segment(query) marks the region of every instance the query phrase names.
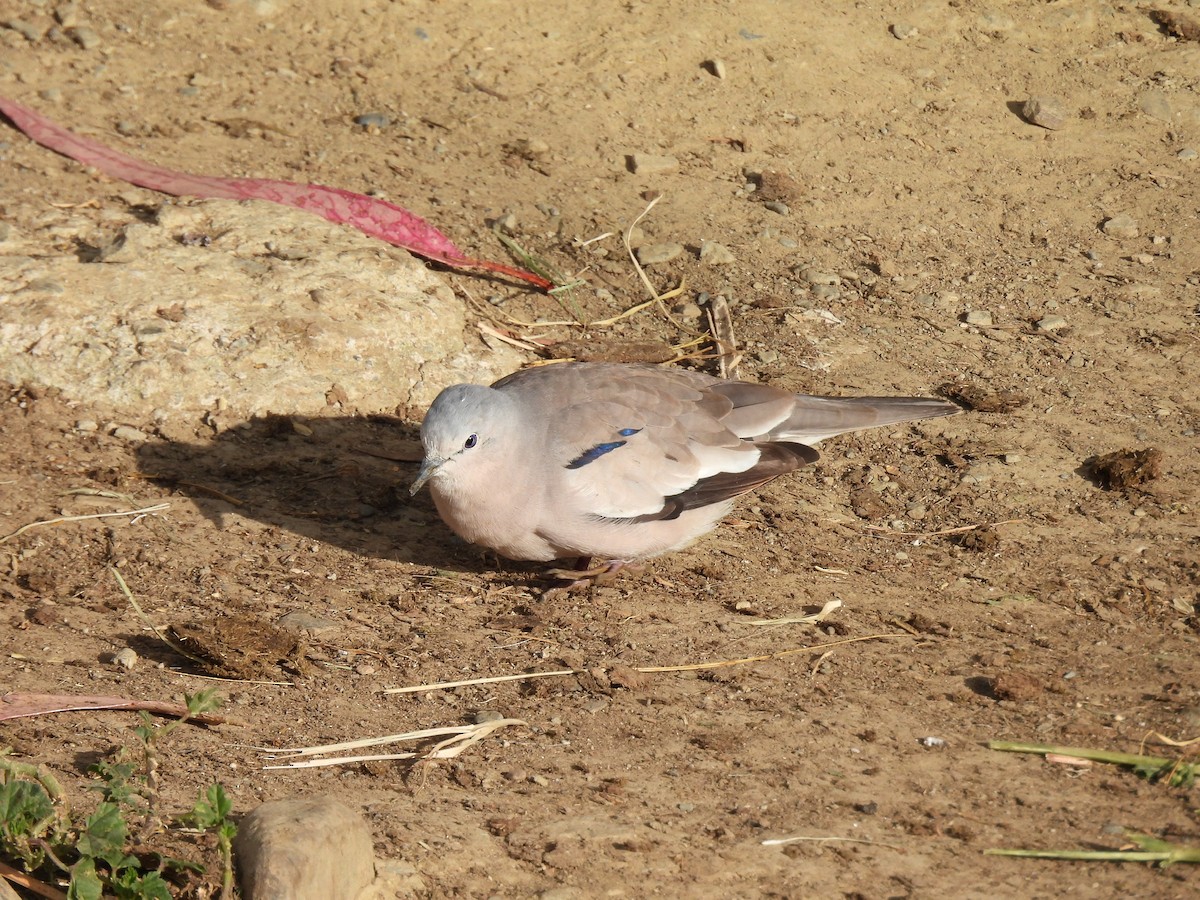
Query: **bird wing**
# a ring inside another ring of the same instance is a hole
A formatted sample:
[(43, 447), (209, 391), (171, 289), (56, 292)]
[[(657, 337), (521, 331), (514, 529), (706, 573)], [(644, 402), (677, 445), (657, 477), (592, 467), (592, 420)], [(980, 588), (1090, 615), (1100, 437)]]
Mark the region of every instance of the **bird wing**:
[[(816, 460), (817, 452), (795, 443), (755, 443), (730, 430), (726, 422), (735, 408), (732, 399), (712, 388), (722, 382), (705, 375), (677, 369), (581, 364), (524, 371), (495, 384), (496, 389), (516, 392), (524, 404), (542, 415), (545, 441), (542, 459), (547, 478), (555, 479), (562, 491), (551, 492), (566, 499), (575, 513), (611, 520), (643, 521), (674, 518), (686, 510), (717, 503), (751, 490), (779, 475)], [(767, 388), (764, 403), (780, 407), (767, 417), (775, 423), (787, 417), (779, 398), (792, 395)]]

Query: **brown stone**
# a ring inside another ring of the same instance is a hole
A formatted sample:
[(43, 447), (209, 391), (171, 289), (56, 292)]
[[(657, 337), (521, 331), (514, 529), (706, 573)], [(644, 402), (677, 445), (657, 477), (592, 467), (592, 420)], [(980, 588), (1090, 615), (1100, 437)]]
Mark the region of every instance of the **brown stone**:
[(234, 845), (243, 899), (248, 900), (353, 900), (376, 877), (371, 834), (361, 814), (326, 796), (273, 801), (262, 804), (241, 821)]

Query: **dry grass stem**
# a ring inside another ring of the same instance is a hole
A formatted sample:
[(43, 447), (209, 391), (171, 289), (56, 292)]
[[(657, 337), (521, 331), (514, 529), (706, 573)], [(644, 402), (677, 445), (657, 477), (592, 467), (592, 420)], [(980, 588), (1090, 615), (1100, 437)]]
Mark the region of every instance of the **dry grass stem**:
[(982, 528), (998, 526), (1023, 522), (1023, 518), (985, 523), (980, 523), (930, 532), (896, 531), (884, 526), (867, 525), (862, 526), (867, 530), (875, 533), (907, 537), (918, 537), (922, 538), (951, 535), (965, 533)]
[(786, 838), (768, 839), (761, 842), (762, 846), (780, 846), (802, 842), (822, 843), (833, 842), (842, 842), (857, 843), (885, 847), (896, 850), (903, 850), (900, 846), (884, 842), (867, 839), (832, 836), (793, 836)]
[[(883, 633), (829, 642), (813, 646), (796, 648), (750, 657), (712, 662), (662, 666), (634, 667), (633, 671), (645, 674), (709, 670), (778, 659), (801, 653), (826, 653), (831, 648), (859, 642), (912, 637), (906, 634)], [(563, 677), (586, 673), (584, 669), (570, 669), (463, 680), (384, 689), (383, 694), (403, 694), (450, 689), (461, 687), (553, 677)]]
[(313, 756), (326, 753), (406, 741), (418, 741), (441, 737), (439, 741), (426, 751), (310, 759), (278, 765), (266, 765), (263, 769), (290, 769), (324, 767), (369, 761), (417, 759), (422, 760), (447, 759), (456, 757), (467, 749), (501, 728), (527, 725), (523, 719), (498, 719), (471, 725), (431, 729), (315, 747), (289, 749), (255, 748), (272, 759), (282, 756)]
[(140, 509), (111, 512), (59, 517), (51, 519), (31, 522), (0, 538), (0, 545), (34, 528), (68, 522), (127, 516), (133, 516), (135, 522), (138, 517), (164, 510), (170, 507), (170, 503), (162, 503)]
[(733, 326), (732, 316), (726, 299), (720, 294), (710, 299), (707, 311), (710, 327), (719, 362), (720, 376), (724, 379), (736, 378), (736, 371), (743, 355), (736, 350), (737, 344)]
[(745, 624), (756, 626), (772, 626), (792, 624), (817, 624), (829, 618), (835, 611), (843, 606), (843, 602), (837, 598), (826, 602), (820, 611), (813, 614), (772, 619), (761, 619), (749, 620)]

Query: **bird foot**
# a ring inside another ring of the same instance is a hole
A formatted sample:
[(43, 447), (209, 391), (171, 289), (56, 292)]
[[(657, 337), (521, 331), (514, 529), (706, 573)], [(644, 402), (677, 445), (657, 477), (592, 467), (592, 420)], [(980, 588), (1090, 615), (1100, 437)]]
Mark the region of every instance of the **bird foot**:
[(640, 569), (641, 567), (626, 560), (612, 560), (592, 567), (590, 557), (577, 559), (574, 568), (551, 568), (544, 573), (559, 582), (545, 590), (543, 594), (544, 599), (561, 595), (577, 589), (604, 584), (612, 580), (618, 572), (625, 568)]

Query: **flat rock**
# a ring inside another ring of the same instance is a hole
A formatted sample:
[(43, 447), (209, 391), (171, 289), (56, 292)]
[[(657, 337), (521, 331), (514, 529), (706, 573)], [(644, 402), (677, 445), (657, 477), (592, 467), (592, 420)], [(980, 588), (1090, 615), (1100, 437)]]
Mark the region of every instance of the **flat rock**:
[(73, 234), (92, 241), (98, 226), (68, 211), (53, 211), (44, 230), (12, 236), (0, 252), (0, 345), (29, 348), (25, 353), (0, 355), (0, 379), (59, 389), (71, 400), (95, 402), (118, 411), (164, 410), (199, 415), (221, 402), (235, 415), (275, 412), (314, 414), (326, 408), (326, 392), (338, 384), (351, 407), (374, 410), (429, 403), (445, 385), (465, 380), (489, 380), (516, 368), (521, 358), (509, 349), (466, 348), (464, 307), (438, 275), (403, 250), (299, 210), (261, 201), (208, 200), (163, 204), (153, 222), (127, 222), (101, 262), (85, 262), (63, 248)]
[(362, 815), (327, 796), (272, 801), (262, 804), (241, 821), (234, 844), (243, 900), (353, 900), (376, 878), (371, 834)]
[(1105, 220), (1101, 228), (1106, 235), (1122, 239), (1132, 239), (1139, 237), (1139, 230), (1137, 222), (1130, 216), (1126, 214), (1120, 214)]
[(683, 245), (676, 242), (648, 244), (636, 250), (638, 261), (643, 265), (650, 265), (667, 262), (681, 255), (684, 251)]
[(725, 246), (716, 241), (702, 241), (698, 254), (701, 261), (711, 266), (717, 266), (730, 264), (736, 261), (735, 255)]
[(1027, 100), (1022, 107), (1022, 116), (1031, 123), (1050, 130), (1058, 130), (1065, 126), (1069, 118), (1065, 102), (1058, 98), (1047, 96), (1035, 96)]

